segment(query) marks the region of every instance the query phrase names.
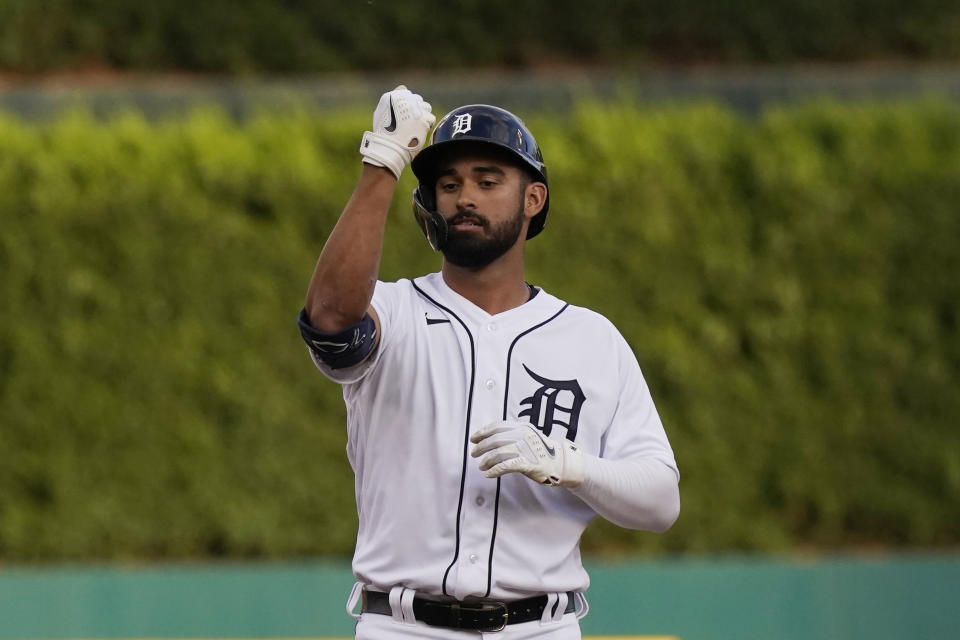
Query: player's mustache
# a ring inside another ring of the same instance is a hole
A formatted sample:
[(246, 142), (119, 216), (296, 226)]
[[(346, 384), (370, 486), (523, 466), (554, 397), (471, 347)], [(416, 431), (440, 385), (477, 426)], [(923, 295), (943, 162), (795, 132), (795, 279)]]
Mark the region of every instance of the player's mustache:
[(489, 227), (489, 221), (481, 214), (474, 212), (462, 211), (458, 211), (454, 216), (447, 221), (450, 226), (456, 225), (465, 222), (471, 222), (485, 228)]

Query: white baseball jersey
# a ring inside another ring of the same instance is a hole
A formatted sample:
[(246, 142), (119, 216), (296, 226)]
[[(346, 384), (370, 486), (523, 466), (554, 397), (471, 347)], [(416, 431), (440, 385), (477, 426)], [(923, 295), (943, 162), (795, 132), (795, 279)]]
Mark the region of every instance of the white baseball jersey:
[(478, 469), (478, 461), (469, 456), (469, 434), (498, 419), (528, 421), (552, 438), (573, 440), (587, 454), (612, 459), (655, 458), (676, 470), (674, 456), (634, 354), (614, 326), (600, 314), (567, 304), (543, 290), (521, 306), (492, 316), (446, 286), (439, 272), (412, 280), (377, 284), (372, 302), (381, 322), (380, 347), (364, 362), (351, 368), (333, 370), (314, 358), (323, 373), (342, 384), (348, 419), (347, 453), (354, 472), (359, 526), (353, 569), (358, 580), (383, 592), (398, 584), (432, 594), (515, 599), (548, 592), (584, 591), (590, 584), (578, 550), (580, 535), (596, 513), (568, 489), (537, 484), (519, 473), (488, 480)]

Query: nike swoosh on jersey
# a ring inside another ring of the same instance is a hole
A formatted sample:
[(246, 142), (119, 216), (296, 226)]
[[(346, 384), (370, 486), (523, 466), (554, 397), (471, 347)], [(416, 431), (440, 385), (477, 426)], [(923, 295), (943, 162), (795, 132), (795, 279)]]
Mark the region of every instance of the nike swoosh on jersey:
[(426, 322), (428, 326), (431, 325), (445, 323), (450, 323), (450, 319), (434, 318), (425, 317)]
[(391, 96), (390, 101), (390, 110), (391, 120), (389, 125), (385, 127), (386, 132), (395, 132), (397, 123), (392, 98)]

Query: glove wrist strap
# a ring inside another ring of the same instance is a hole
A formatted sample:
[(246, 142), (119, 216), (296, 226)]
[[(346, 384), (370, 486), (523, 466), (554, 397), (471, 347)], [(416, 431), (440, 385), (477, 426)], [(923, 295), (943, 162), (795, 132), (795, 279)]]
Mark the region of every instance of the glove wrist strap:
[(384, 167), (390, 170), (398, 180), (409, 159), (409, 152), (398, 144), (372, 132), (368, 131), (364, 133), (359, 151), (363, 156), (363, 162), (376, 166)]
[(574, 488), (580, 486), (583, 482), (585, 478), (585, 473), (583, 455), (580, 449), (565, 439), (561, 441), (564, 448), (564, 455), (563, 476), (559, 484), (562, 486)]

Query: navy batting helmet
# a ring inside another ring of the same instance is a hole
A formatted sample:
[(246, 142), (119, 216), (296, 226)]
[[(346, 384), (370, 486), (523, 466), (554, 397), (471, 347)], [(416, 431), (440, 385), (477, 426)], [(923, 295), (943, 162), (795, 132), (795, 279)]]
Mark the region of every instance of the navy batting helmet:
[[(414, 216), (434, 250), (441, 250), (446, 241), (447, 231), (446, 221), (436, 210), (435, 186), (437, 166), (451, 149), (466, 142), (486, 144), (505, 151), (537, 181), (547, 184), (547, 170), (540, 150), (532, 134), (518, 117), (503, 109), (488, 105), (477, 104), (464, 106), (453, 110), (444, 116), (435, 127), (430, 142), (412, 161), (412, 170), (420, 183), (413, 193)], [(542, 210), (531, 219), (527, 233), (528, 240), (538, 234), (545, 225), (549, 204), (549, 190)]]

